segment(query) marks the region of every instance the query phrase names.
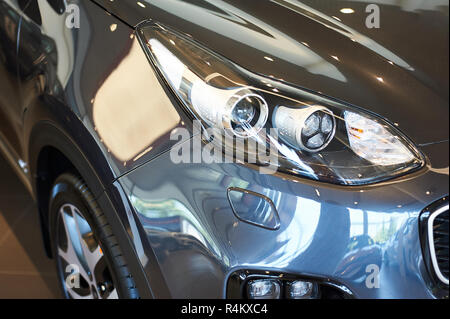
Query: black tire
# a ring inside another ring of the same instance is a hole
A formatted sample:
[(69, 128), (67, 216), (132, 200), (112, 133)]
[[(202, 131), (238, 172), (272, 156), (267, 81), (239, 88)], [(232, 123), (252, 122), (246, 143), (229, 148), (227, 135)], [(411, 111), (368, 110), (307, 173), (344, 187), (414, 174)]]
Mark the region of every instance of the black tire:
[(140, 298), (133, 278), (122, 253), (118, 242), (106, 217), (99, 207), (88, 187), (82, 179), (70, 173), (64, 173), (57, 178), (52, 188), (50, 198), (49, 213), (51, 244), (61, 290), (65, 298), (70, 298), (64, 286), (66, 274), (63, 272), (62, 261), (58, 254), (57, 231), (59, 210), (65, 205), (69, 204), (77, 207), (79, 211), (90, 226), (95, 238), (103, 253), (104, 258), (114, 286), (117, 291), (119, 298), (132, 299)]

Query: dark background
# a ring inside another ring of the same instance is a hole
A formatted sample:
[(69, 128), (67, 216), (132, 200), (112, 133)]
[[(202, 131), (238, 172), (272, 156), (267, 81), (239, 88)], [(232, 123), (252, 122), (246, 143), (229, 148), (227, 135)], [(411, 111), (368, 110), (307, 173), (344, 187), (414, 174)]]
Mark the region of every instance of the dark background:
[(59, 294), (53, 261), (47, 258), (44, 251), (40, 230), (37, 209), (31, 197), (5, 159), (0, 154), (0, 298), (58, 298)]

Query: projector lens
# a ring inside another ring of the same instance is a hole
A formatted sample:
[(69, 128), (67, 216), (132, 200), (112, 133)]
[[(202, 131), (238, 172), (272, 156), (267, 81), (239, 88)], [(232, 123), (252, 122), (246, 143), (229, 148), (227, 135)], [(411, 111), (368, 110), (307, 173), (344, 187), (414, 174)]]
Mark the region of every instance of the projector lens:
[(225, 121), (227, 125), (236, 136), (243, 137), (245, 138), (257, 134), (266, 123), (268, 114), (268, 109), (266, 101), (260, 96), (247, 89), (236, 92), (227, 102), (228, 107), (225, 113)]
[(238, 102), (234, 107), (232, 111), (231, 118), (234, 124), (241, 125), (245, 126), (246, 124), (250, 124), (255, 117), (256, 111), (259, 106), (259, 101), (254, 97), (246, 97)]

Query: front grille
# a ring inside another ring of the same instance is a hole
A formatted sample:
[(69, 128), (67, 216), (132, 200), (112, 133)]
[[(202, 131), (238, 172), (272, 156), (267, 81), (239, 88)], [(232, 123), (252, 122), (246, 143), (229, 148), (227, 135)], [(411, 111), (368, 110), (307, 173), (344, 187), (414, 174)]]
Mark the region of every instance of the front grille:
[(420, 216), (420, 239), (424, 263), (432, 281), (434, 287), (439, 288), (439, 291), (448, 291), (449, 279), (449, 201), (448, 197), (444, 197), (423, 210)]
[(431, 256), (434, 270), (439, 280), (440, 280), (448, 285), (449, 281), (449, 210), (449, 205), (448, 204), (431, 213), (428, 222), (429, 223), (428, 227), (432, 230), (430, 234), (430, 249), (434, 249), (431, 252)]

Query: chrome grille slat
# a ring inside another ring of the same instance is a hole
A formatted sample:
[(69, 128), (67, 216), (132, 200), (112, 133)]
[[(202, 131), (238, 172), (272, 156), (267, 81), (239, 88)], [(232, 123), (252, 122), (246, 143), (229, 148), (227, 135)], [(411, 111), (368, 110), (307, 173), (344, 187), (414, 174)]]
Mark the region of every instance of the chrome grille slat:
[(447, 204), (437, 209), (431, 213), (428, 219), (428, 238), (431, 257), (433, 267), (438, 279), (447, 285), (449, 284), (449, 212), (449, 206), (447, 201)]

